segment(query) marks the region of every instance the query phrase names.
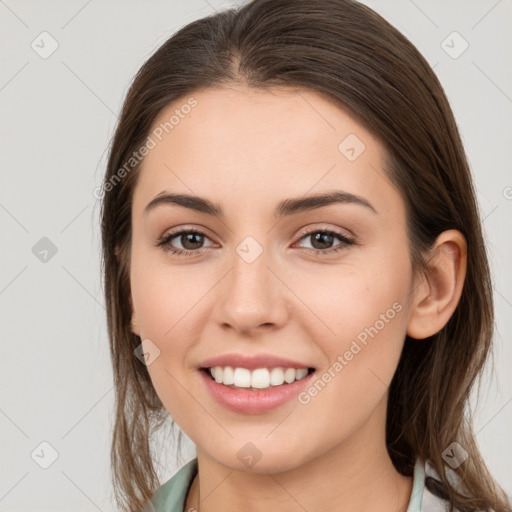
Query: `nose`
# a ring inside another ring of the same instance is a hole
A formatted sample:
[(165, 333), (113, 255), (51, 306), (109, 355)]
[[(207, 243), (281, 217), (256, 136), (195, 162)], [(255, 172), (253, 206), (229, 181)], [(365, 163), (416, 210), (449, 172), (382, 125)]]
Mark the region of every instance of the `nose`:
[(232, 260), (232, 266), (220, 287), (214, 317), (217, 323), (226, 331), (231, 330), (240, 335), (250, 335), (258, 332), (278, 329), (287, 322), (289, 313), (287, 289), (282, 280), (277, 277), (278, 272), (274, 269), (265, 249), (254, 261), (246, 260), (235, 251)]

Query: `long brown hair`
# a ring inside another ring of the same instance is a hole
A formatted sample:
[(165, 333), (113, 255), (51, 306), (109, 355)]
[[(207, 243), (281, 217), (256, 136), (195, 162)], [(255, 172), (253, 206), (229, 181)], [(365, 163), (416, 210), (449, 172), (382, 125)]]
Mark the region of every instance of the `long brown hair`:
[[(349, 112), (380, 140), (386, 152), (386, 172), (406, 203), (411, 259), (415, 273), (427, 270), (425, 256), (438, 235), (448, 229), (461, 230), (468, 243), (468, 265), (462, 295), (457, 308), (445, 327), (427, 340), (406, 339), (400, 361), (390, 387), (386, 431), (388, 451), (397, 471), (411, 476), (416, 457), (430, 461), (440, 480), (430, 481), (431, 489), (461, 511), (490, 510), (508, 512), (511, 508), (507, 496), (492, 479), (479, 453), (472, 430), (468, 398), (490, 352), (494, 318), (490, 273), (470, 171), (454, 117), (440, 83), (426, 61), (409, 40), (370, 8), (351, 0), (255, 0), (247, 4), (189, 23), (165, 42), (140, 69), (129, 89), (110, 149), (108, 164), (103, 184), (101, 221), (103, 252), (103, 271), (108, 327), (116, 393), (116, 409), (111, 452), (113, 482), (117, 503), (123, 511), (139, 511), (160, 485), (149, 443), (169, 417), (154, 390), (146, 367), (133, 353), (142, 341), (130, 331), (130, 291), (131, 203), (139, 165), (130, 158), (146, 141), (157, 115), (169, 104), (181, 99), (185, 102), (196, 90), (241, 82), (255, 88), (292, 87), (312, 89)], [(442, 452), (455, 440), (468, 452), (468, 459), (454, 471), (459, 478), (459, 487), (455, 489), (443, 459)]]

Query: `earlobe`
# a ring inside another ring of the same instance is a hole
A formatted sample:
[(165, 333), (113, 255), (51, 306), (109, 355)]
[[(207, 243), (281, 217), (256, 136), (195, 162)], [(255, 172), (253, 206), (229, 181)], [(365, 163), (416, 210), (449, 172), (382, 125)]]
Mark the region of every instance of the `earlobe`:
[(424, 339), (437, 333), (446, 325), (456, 308), (461, 296), (466, 273), (467, 261), (467, 246), (465, 238), (459, 230), (448, 230), (439, 235), (430, 254), (427, 259), (428, 271), (424, 281), (413, 290), (413, 300), (408, 324), (407, 333), (411, 338)]
[(140, 335), (136, 321), (134, 317), (132, 317), (130, 327), (131, 325), (131, 330), (135, 335), (140, 336)]
[(129, 298), (131, 314), (131, 318), (130, 327), (132, 332), (138, 336), (140, 336), (138, 325), (137, 326), (136, 314), (134, 310), (133, 303), (131, 295)]

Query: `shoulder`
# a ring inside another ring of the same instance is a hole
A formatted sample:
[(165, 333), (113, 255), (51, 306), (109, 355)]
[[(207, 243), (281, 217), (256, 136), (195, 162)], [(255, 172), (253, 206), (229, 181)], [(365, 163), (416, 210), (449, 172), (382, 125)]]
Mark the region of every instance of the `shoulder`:
[(457, 512), (450, 510), (449, 503), (432, 492), (431, 484), (437, 475), (430, 466), (428, 461), (426, 462), (419, 458), (415, 461), (413, 483), (410, 499), (407, 510), (407, 512)]
[(197, 473), (197, 458), (194, 458), (186, 464), (171, 478), (159, 487), (150, 501), (145, 507), (144, 512), (182, 512), (184, 508), (187, 495), (193, 480)]
[(459, 512), (452, 508), (448, 500), (440, 496), (435, 490), (439, 484), (437, 483), (440, 481), (439, 476), (427, 460), (423, 466), (424, 470), (423, 477), (423, 491), (420, 512)]
[[(457, 508), (453, 507), (442, 489), (441, 482), (439, 475), (428, 460), (424, 463), (418, 460), (416, 465), (421, 465), (423, 469), (422, 479), (423, 481), (423, 489), (421, 503), (420, 512), (460, 512)], [(459, 480), (457, 476), (454, 472), (449, 472), (449, 478), (455, 488), (459, 487)]]

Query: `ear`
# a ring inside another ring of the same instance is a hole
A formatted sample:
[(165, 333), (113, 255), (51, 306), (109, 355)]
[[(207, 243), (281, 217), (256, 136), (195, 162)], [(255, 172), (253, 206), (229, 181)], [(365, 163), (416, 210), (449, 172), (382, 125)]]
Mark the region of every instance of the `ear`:
[(427, 262), (428, 271), (421, 283), (415, 285), (407, 330), (407, 334), (412, 338), (423, 339), (433, 335), (440, 331), (446, 324), (457, 307), (463, 288), (467, 265), (467, 246), (465, 238), (460, 231), (452, 229), (446, 231), (439, 235), (435, 242)]
[[(138, 336), (140, 336), (139, 328), (137, 323), (136, 314), (134, 310), (132, 297), (130, 291), (129, 300), (131, 315), (130, 328), (132, 332)], [(121, 256), (122, 258), (122, 250), (119, 245), (115, 245), (114, 253), (119, 265), (122, 265)]]
[(137, 323), (136, 314), (134, 310), (132, 298), (130, 293), (130, 295), (129, 299), (131, 314), (131, 328), (132, 332), (138, 336), (140, 336), (140, 333), (139, 328)]

